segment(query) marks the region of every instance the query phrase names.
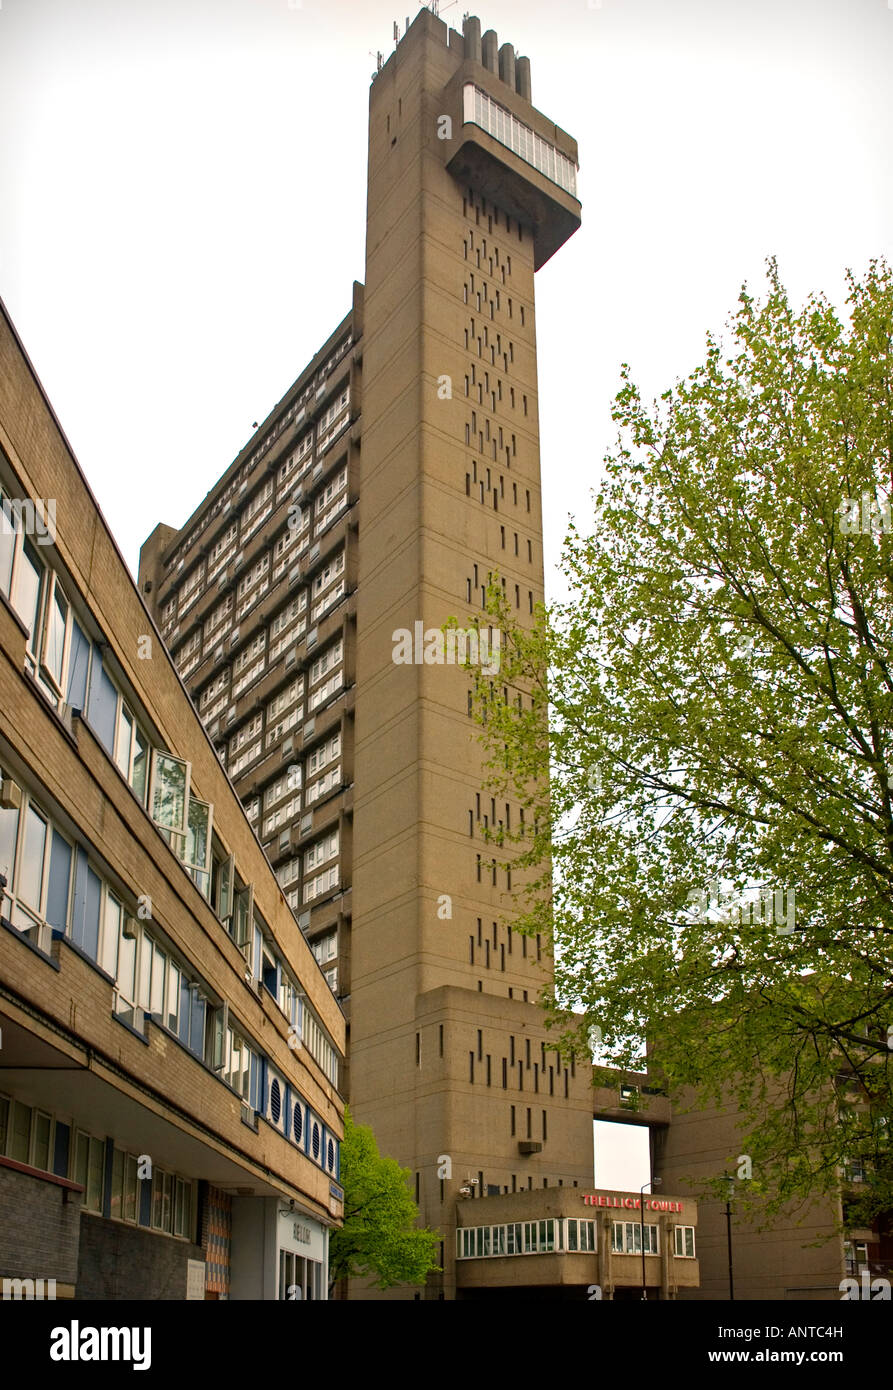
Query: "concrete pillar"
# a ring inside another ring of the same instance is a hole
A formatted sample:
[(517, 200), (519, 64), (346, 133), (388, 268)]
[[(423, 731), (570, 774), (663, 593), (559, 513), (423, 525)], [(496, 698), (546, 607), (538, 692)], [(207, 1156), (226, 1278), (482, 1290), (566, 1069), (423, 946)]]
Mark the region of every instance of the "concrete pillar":
[(466, 58), (481, 63), (482, 59), (481, 26), (479, 18), (475, 16), (469, 16), (464, 20), (463, 28)]
[(499, 74), (502, 81), (513, 89), (515, 88), (515, 57), (513, 45), (505, 42), (499, 50)]
[(532, 102), (531, 79), (531, 68), (529, 58), (521, 56), (516, 59), (515, 66), (515, 84), (517, 93), (527, 101)]
[(484, 33), (482, 41), (482, 56), (483, 66), (494, 73), (498, 73), (498, 37), (495, 31), (491, 29)]

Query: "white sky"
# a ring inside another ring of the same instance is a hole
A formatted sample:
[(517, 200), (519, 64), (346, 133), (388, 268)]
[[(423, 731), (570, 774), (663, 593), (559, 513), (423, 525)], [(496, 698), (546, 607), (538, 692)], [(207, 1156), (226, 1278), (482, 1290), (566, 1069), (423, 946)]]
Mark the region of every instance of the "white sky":
[[(418, 10), (393, 0), (0, 0), (0, 291), (129, 565), (135, 571), (140, 544), (158, 520), (181, 524), (350, 306), (352, 279), (363, 280), (367, 102), (375, 51), (391, 52), (393, 23)], [(764, 258), (774, 254), (795, 301), (820, 288), (840, 302), (846, 266), (861, 274), (872, 256), (892, 254), (893, 0), (484, 0), (471, 11), (531, 59), (534, 104), (578, 138), (583, 227), (536, 278), (548, 593), (558, 594), (554, 568), (570, 511), (585, 525), (590, 489), (614, 434), (609, 409), (624, 359), (648, 397), (701, 361), (706, 328), (721, 329), (745, 279), (762, 293)], [(450, 26), (461, 29), (462, 4), (441, 9)]]

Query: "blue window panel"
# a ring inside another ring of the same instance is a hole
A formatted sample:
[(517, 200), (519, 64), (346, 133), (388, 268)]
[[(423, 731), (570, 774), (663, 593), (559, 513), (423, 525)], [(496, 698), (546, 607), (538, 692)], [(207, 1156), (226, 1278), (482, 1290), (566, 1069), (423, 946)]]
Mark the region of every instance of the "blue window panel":
[(178, 1038), (184, 1045), (188, 1046), (191, 1014), (191, 1003), (189, 985), (185, 978), (181, 974), (180, 981), (180, 1008)]
[(145, 1227), (151, 1227), (151, 1210), (152, 1180), (148, 1178), (139, 1180), (139, 1199), (138, 1224)]
[(253, 973), (255, 977), (259, 977), (261, 973), (262, 953), (262, 939), (260, 931), (255, 928), (254, 935), (254, 962)]
[(263, 971), (263, 984), (268, 991), (274, 998), (278, 998), (278, 967), (274, 964)]
[(189, 1047), (197, 1057), (203, 1057), (204, 1050), (205, 1001), (197, 991), (192, 991), (192, 998), (190, 1014), (190, 1034)]
[(57, 1120), (55, 1128), (54, 1153), (52, 1171), (56, 1176), (67, 1178), (68, 1174), (70, 1131), (69, 1126)]
[(87, 873), (83, 948), (93, 960), (98, 960), (99, 929), (101, 892), (101, 882), (97, 875), (88, 866)]
[(90, 651), (90, 642), (75, 620), (72, 620), (72, 628), (70, 646), (68, 687), (66, 694), (67, 703), (73, 708), (83, 711), (85, 707)]
[(258, 1097), (260, 1085), (260, 1069), (259, 1060), (253, 1052), (250, 1057), (249, 1080), (249, 1102), (251, 1107), (256, 1110), (260, 1109)]
[(77, 847), (75, 854), (75, 869), (70, 934), (73, 943), (83, 949), (84, 945), (87, 884), (87, 875), (88, 871), (86, 855), (82, 848)]
[(72, 847), (54, 830), (52, 835), (46, 920), (60, 934), (64, 934), (67, 925), (72, 858)]
[(111, 757), (114, 749), (117, 707), (117, 691), (103, 669), (101, 656), (98, 648), (94, 647), (91, 674), (89, 705), (89, 721), (96, 735)]

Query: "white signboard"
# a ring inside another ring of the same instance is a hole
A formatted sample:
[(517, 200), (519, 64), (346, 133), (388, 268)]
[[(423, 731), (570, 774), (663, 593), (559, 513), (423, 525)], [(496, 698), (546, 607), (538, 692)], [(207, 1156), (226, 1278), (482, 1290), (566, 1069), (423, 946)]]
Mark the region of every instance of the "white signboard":
[(205, 1262), (189, 1259), (187, 1263), (187, 1278), (186, 1301), (205, 1300)]
[(298, 1211), (278, 1214), (278, 1247), (317, 1262), (322, 1262), (324, 1249), (323, 1227), (312, 1218)]

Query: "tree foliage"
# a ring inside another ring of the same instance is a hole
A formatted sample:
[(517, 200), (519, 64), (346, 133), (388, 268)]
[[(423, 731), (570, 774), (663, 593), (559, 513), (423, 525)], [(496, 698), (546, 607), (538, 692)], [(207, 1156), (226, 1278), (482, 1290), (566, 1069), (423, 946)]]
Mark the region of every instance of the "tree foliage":
[(499, 681), (477, 678), (477, 704), (493, 787), (520, 799), (525, 825), (497, 836), (528, 875), (520, 903), (524, 930), (552, 933), (557, 983), (549, 1005), (558, 1021), (572, 1005), (600, 1032), (606, 1061), (635, 1067), (643, 1037), (671, 1095), (693, 1086), (699, 1105), (730, 1099), (743, 1113), (756, 1184), (775, 1204), (834, 1188), (842, 1163), (857, 1159), (870, 1166), (862, 1213), (893, 1207), (888, 1127), (893, 1107), (888, 1030), (893, 1022), (893, 545), (889, 505), (893, 488), (893, 281), (885, 263), (872, 263), (862, 282), (849, 275), (846, 317), (819, 293), (795, 311), (771, 261), (762, 304), (743, 289), (725, 341), (708, 335), (705, 363), (647, 407), (624, 367), (613, 413), (620, 429), (586, 534), (571, 526), (562, 561), (570, 598), (542, 611), (532, 629), (514, 624), (494, 582), (488, 607), (505, 632)]
[(329, 1272), (332, 1282), (348, 1276), (368, 1277), (381, 1290), (402, 1283), (424, 1285), (428, 1273), (440, 1269), (435, 1260), (437, 1243), (441, 1237), (437, 1231), (415, 1226), (419, 1213), (409, 1188), (410, 1171), (402, 1169), (394, 1159), (381, 1157), (371, 1127), (354, 1124), (348, 1107), (345, 1111), (345, 1133), (341, 1151), (341, 1183), (344, 1189), (344, 1225), (331, 1234), (329, 1252)]

